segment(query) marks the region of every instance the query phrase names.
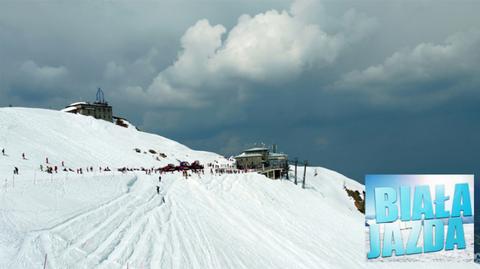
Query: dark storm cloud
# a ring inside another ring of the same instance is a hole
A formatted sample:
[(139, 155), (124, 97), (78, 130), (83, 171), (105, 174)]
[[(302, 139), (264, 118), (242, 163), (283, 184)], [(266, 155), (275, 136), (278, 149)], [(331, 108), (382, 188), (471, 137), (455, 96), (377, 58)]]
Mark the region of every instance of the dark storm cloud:
[(473, 158), (480, 148), (478, 123), (479, 79), (479, 42), (480, 20), (476, 13), (480, 6), (478, 1), (277, 1), (44, 1), (32, 2), (4, 1), (0, 10), (0, 104), (60, 108), (73, 101), (93, 99), (97, 87), (103, 87), (116, 114), (126, 117), (144, 130), (156, 132), (194, 147), (230, 155), (256, 143), (277, 143), (282, 151), (362, 180), (365, 173), (410, 173), (417, 172), (440, 173), (470, 173), (479, 170)]

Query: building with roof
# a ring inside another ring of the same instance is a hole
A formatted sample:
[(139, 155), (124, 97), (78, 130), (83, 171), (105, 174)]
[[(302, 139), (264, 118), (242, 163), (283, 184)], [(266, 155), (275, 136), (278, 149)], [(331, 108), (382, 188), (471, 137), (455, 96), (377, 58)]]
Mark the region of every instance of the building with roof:
[(272, 152), (266, 147), (257, 147), (248, 149), (235, 157), (237, 169), (245, 169), (254, 170), (265, 175), (270, 178), (275, 179), (280, 178), (288, 172), (288, 155), (286, 154), (276, 152), (276, 147), (274, 144)]
[(270, 153), (268, 157), (268, 162), (270, 167), (274, 167), (281, 168), (287, 170), (288, 168), (288, 156), (287, 154), (279, 153)]
[(235, 157), (236, 163), (238, 169), (261, 169), (267, 165), (268, 157), (268, 149), (259, 148), (255, 148), (253, 149), (248, 149), (239, 155)]
[(83, 102), (79, 102), (73, 103), (65, 107), (62, 111), (70, 113), (79, 114), (87, 116), (91, 116), (97, 119), (100, 119), (112, 122), (113, 118), (113, 114), (112, 107), (106, 102), (104, 98), (104, 94), (100, 87), (97, 91), (96, 101), (93, 103)]

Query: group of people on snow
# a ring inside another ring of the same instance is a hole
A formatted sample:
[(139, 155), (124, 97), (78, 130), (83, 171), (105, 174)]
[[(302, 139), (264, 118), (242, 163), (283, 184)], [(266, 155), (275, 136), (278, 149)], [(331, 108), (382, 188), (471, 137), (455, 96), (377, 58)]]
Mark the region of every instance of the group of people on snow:
[[(40, 171), (52, 174), (53, 173), (58, 173), (59, 169), (60, 168), (56, 165), (51, 165), (50, 161), (48, 157), (46, 157), (45, 160), (45, 166), (44, 164), (40, 164)], [(74, 169), (65, 167), (65, 162), (61, 160), (61, 167), (63, 167), (62, 171), (67, 172), (76, 172), (77, 174), (81, 174), (85, 173), (83, 168), (77, 168), (75, 171)], [(100, 172), (104, 171), (105, 172), (111, 171), (111, 170), (108, 166), (103, 168), (100, 165), (99, 170)], [(93, 166), (90, 166), (85, 168), (86, 173), (87, 172), (93, 172), (94, 170)], [(14, 175), (19, 175), (19, 171), (18, 167), (14, 167), (13, 171)], [(1, 149), (2, 156), (7, 156), (5, 147)], [(25, 153), (22, 153), (21, 156), (23, 160), (28, 160)]]
[[(231, 174), (244, 173), (248, 171), (245, 171), (236, 169), (233, 165), (225, 165), (221, 166), (217, 163), (208, 163), (207, 165), (210, 169), (210, 173), (213, 175), (226, 174)], [(159, 168), (143, 168), (145, 167), (137, 168), (131, 168), (123, 167), (118, 169), (118, 171), (125, 173), (128, 171), (143, 171), (146, 175), (150, 175), (153, 173), (159, 173), (161, 174), (168, 173)], [(49, 157), (45, 157), (45, 165), (40, 163), (40, 171), (52, 174), (53, 173), (58, 173), (58, 166), (54, 165), (50, 165)], [(61, 160), (61, 166), (64, 172), (75, 172), (78, 174), (83, 174), (84, 171), (89, 172), (94, 172), (93, 166), (86, 167), (86, 169), (82, 168), (77, 168), (75, 171), (74, 169), (65, 167), (65, 162)], [(182, 176), (186, 178), (193, 176), (188, 172), (196, 173), (199, 177), (205, 173), (204, 169), (194, 169), (190, 170), (182, 170)], [(156, 185), (156, 189), (157, 195), (160, 195), (160, 186), (162, 182), (162, 178), (161, 175), (158, 177), (159, 185)], [(107, 172), (112, 170), (108, 166), (103, 168), (99, 166), (98, 172)], [(13, 171), (14, 175), (19, 175), (19, 171), (18, 167), (14, 167)], [(7, 156), (6, 153), (5, 148), (2, 148), (1, 152), (3, 156)], [(25, 153), (22, 153), (22, 159), (27, 160)], [(165, 203), (165, 199), (162, 195), (162, 202)], [(175, 171), (171, 171), (172, 173)]]

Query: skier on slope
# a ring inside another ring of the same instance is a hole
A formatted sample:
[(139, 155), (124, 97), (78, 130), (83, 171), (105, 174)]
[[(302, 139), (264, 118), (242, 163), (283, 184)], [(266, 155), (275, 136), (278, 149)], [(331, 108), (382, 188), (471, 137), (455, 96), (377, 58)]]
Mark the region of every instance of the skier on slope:
[(5, 150), (6, 149), (2, 148), (2, 155), (5, 156)]
[(161, 182), (161, 176), (159, 176), (159, 182)]
[(160, 192), (160, 186), (157, 185), (156, 187), (157, 193), (158, 195)]

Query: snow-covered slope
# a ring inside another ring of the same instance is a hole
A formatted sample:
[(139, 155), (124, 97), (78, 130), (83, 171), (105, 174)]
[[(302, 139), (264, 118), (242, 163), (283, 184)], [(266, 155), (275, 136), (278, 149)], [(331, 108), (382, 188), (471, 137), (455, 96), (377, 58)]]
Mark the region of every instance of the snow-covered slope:
[[(227, 162), (224, 158), (214, 153), (194, 151), (176, 142), (160, 136), (138, 131), (133, 128), (125, 128), (100, 120), (80, 115), (42, 109), (10, 108), (0, 108), (0, 148), (4, 147), (9, 158), (2, 160), (2, 164), (20, 165), (20, 171), (22, 167), (37, 167), (48, 158), (50, 163), (59, 165), (63, 161), (67, 167), (80, 167), (90, 165), (95, 167), (107, 165), (117, 167), (127, 166), (146, 167), (165, 165), (169, 163), (179, 164), (177, 160), (188, 161), (199, 159), (210, 162), (216, 161)], [(22, 153), (26, 154), (27, 161), (19, 162)], [(166, 158), (160, 157), (158, 153), (167, 154)], [(148, 150), (153, 150), (158, 154), (151, 154)], [(141, 153), (134, 152), (136, 148), (140, 149)]]
[[(344, 184), (351, 189), (363, 189), (362, 185), (335, 172), (324, 168), (308, 168), (306, 190), (286, 180), (273, 181), (255, 173), (211, 175), (208, 169), (204, 175), (194, 175), (186, 180), (179, 173), (162, 174), (162, 182), (158, 183), (158, 174), (148, 175), (140, 171), (123, 174), (115, 171), (101, 173), (97, 167), (157, 167), (183, 160), (199, 160), (203, 163), (217, 162), (226, 166), (229, 162), (217, 154), (192, 150), (166, 138), (121, 127), (88, 117), (40, 109), (0, 108), (0, 148), (5, 148), (8, 156), (0, 156), (0, 268), (41, 268), (47, 257), (47, 268), (353, 268), (411, 267), (407, 264), (393, 264), (369, 263), (365, 262), (363, 215), (357, 211), (343, 189)], [(51, 164), (60, 166), (61, 161), (73, 169), (93, 166), (95, 171), (81, 174), (60, 171), (51, 175), (40, 171), (40, 164), (44, 165), (46, 156)], [(454, 263), (444, 268), (466, 268), (473, 265)], [(157, 160), (158, 154), (149, 153), (150, 148), (168, 156)], [(19, 167), (19, 176), (12, 176), (13, 166)], [(431, 268), (430, 264), (419, 264), (415, 268)], [(26, 153), (27, 160), (22, 160), (21, 153)], [(160, 195), (156, 191), (156, 185), (160, 186)], [(135, 148), (141, 149), (141, 153), (136, 153)]]

